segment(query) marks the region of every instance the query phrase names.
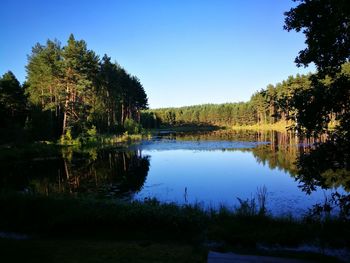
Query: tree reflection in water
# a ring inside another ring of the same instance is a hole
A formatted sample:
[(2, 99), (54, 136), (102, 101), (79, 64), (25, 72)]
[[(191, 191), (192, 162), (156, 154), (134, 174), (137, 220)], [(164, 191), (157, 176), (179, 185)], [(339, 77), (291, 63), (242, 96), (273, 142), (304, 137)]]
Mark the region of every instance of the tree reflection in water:
[(345, 193), (334, 192), (329, 199), (323, 204), (314, 205), (313, 214), (318, 215), (325, 213), (329, 213), (335, 206), (339, 211), (340, 217), (344, 219), (350, 219), (350, 152), (349, 141), (343, 138), (333, 136), (322, 143), (319, 143), (306, 154), (301, 154), (298, 159), (298, 173), (296, 177), (299, 181), (303, 190), (308, 193), (310, 193), (318, 187), (325, 189), (336, 188), (340, 187), (344, 189)]
[[(149, 156), (143, 156), (141, 151), (137, 150), (131, 151), (118, 151), (110, 149), (102, 149), (98, 150), (94, 148), (82, 150), (78, 150), (70, 147), (62, 149), (62, 154), (54, 158), (42, 158), (34, 160), (20, 161), (13, 165), (2, 165), (6, 175), (2, 183), (4, 187), (9, 188), (43, 194), (72, 194), (76, 195), (81, 194), (93, 195), (99, 197), (116, 197), (120, 198), (131, 199), (133, 194), (141, 190), (146, 179), (149, 168)], [(17, 169), (13, 169), (15, 165)]]
[[(318, 187), (325, 189), (341, 187), (348, 192), (350, 191), (349, 156), (350, 149), (343, 142), (332, 143), (324, 136), (317, 138), (300, 138), (295, 133), (291, 132), (261, 131), (237, 130), (218, 130), (218, 131), (195, 133), (173, 134), (166, 137), (179, 141), (213, 141), (217, 140), (232, 141), (243, 141), (268, 142), (268, 144), (261, 144), (254, 148), (238, 149), (241, 151), (251, 151), (258, 162), (268, 166), (272, 169), (278, 169), (286, 171), (298, 181), (302, 190), (309, 194)], [(237, 150), (235, 149), (224, 149), (227, 150)]]
[(328, 197), (323, 204), (316, 204), (311, 211), (312, 214), (319, 215), (322, 213), (328, 213), (335, 208), (339, 210), (339, 215), (345, 219), (350, 219), (350, 159), (349, 155), (350, 151), (348, 143), (340, 138), (334, 137), (328, 138), (324, 136), (321, 138), (302, 139), (297, 137), (292, 134), (272, 132), (270, 136), (265, 137), (270, 141), (270, 145), (262, 145), (252, 149), (254, 155), (258, 161), (268, 165), (272, 169), (277, 168), (289, 172), (299, 183), (299, 187), (309, 195), (318, 188), (327, 189), (334, 189), (333, 193)]
[(251, 151), (258, 162), (269, 166), (270, 169), (279, 169), (289, 173), (299, 183), (299, 187), (308, 195), (319, 188), (324, 189), (334, 189), (332, 194), (326, 199), (324, 204), (316, 204), (311, 211), (313, 214), (327, 213), (334, 208), (338, 209), (341, 217), (348, 219), (350, 218), (350, 150), (349, 143), (338, 137), (334, 137), (330, 138), (324, 135), (318, 138), (302, 138), (291, 132), (261, 131), (258, 132), (252, 131), (239, 130), (227, 132), (217, 131), (209, 133), (204, 133), (200, 135), (191, 135), (179, 136), (175, 139), (189, 140), (211, 140), (216, 137), (225, 140), (246, 141), (269, 142), (269, 144), (263, 144), (254, 148), (246, 149), (239, 149), (242, 151)]
[[(150, 156), (142, 154), (141, 148), (137, 147), (122, 150), (108, 148), (102, 149), (92, 148), (88, 149), (62, 148), (60, 154), (49, 157), (45, 156), (38, 158), (20, 158), (11, 162), (1, 162), (2, 175), (0, 179), (0, 188), (9, 188), (48, 195), (52, 194), (89, 195), (109, 198), (114, 197), (132, 200), (135, 193), (141, 191), (145, 182), (150, 167)], [(339, 193), (334, 191), (329, 201), (335, 206), (341, 206), (341, 213), (349, 215), (350, 205), (350, 197), (345, 193), (350, 191), (349, 159), (349, 150), (344, 142), (334, 140), (324, 142), (325, 138), (315, 139), (300, 139), (292, 133), (243, 131), (219, 131), (188, 134), (176, 134), (165, 137), (172, 140), (193, 142), (206, 141), (230, 141), (269, 142), (268, 144), (260, 144), (256, 147), (233, 149), (221, 149), (225, 151), (247, 151), (253, 154), (257, 162), (266, 165), (271, 169), (277, 169), (285, 171), (297, 180), (301, 189), (308, 194), (318, 189), (340, 189)], [(324, 211), (319, 206), (315, 206), (320, 211)]]

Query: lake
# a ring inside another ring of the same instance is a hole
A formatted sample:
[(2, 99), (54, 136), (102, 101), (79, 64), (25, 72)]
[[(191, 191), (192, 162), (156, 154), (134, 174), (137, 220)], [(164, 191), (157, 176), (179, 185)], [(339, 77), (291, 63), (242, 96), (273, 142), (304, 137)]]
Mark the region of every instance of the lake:
[(151, 139), (126, 147), (83, 148), (65, 147), (56, 155), (25, 158), (0, 164), (6, 176), (2, 176), (1, 187), (14, 189), (18, 191), (46, 194), (92, 195), (101, 198), (115, 198), (129, 200), (140, 200), (155, 198), (162, 202), (175, 202), (179, 204), (199, 204), (205, 208), (218, 208), (222, 205), (232, 208), (239, 205), (239, 200), (254, 200), (258, 203), (258, 194), (265, 192), (267, 210), (274, 215), (288, 215), (301, 216), (316, 203), (321, 203), (335, 190), (344, 192), (341, 186), (337, 189), (333, 186), (318, 187), (308, 195), (299, 187), (304, 184), (298, 178), (296, 162), (300, 152), (308, 152), (313, 142), (299, 141), (293, 134), (273, 132), (228, 131), (215, 131), (211, 132), (166, 134), (155, 136)]

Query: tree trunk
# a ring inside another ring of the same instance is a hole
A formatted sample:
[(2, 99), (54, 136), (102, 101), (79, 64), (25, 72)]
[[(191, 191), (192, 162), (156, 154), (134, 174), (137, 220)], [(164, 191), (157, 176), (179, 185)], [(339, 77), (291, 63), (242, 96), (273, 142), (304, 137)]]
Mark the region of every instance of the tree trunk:
[(64, 109), (63, 124), (62, 135), (66, 135), (65, 134), (67, 127), (67, 115), (69, 100), (69, 88), (68, 83), (66, 87), (66, 92), (65, 105)]
[(121, 125), (124, 125), (124, 110), (125, 112), (124, 107), (124, 103), (122, 103), (121, 106)]
[(141, 110), (137, 109), (137, 120), (139, 124), (140, 122), (141, 116), (140, 111)]

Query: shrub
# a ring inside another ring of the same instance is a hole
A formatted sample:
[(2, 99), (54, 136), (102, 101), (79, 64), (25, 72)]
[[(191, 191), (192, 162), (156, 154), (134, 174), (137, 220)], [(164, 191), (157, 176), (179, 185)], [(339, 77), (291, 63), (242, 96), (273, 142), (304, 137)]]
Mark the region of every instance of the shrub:
[(142, 126), (134, 120), (132, 119), (126, 119), (124, 123), (124, 127), (125, 131), (129, 134), (137, 134), (142, 132)]

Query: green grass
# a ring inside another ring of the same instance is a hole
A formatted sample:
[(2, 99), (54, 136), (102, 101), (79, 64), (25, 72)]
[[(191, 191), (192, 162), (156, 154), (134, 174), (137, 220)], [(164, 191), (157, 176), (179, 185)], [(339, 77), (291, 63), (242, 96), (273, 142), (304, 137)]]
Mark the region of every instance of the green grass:
[(231, 129), (238, 130), (245, 130), (264, 131), (268, 131), (272, 130), (273, 131), (277, 131), (284, 132), (288, 130), (288, 126), (292, 125), (291, 124), (287, 122), (283, 121), (278, 122), (273, 124), (258, 124), (250, 125), (234, 126), (230, 127)]
[[(308, 219), (297, 220), (290, 217), (274, 217), (240, 207), (233, 211), (223, 208), (217, 210), (204, 210), (199, 206), (180, 206), (173, 204), (162, 204), (155, 200), (131, 203), (109, 200), (99, 200), (88, 198), (74, 198), (66, 196), (51, 196), (51, 197), (3, 192), (0, 195), (0, 231), (29, 234), (31, 240), (0, 240), (0, 262), (164, 262), (205, 262), (205, 256), (208, 249), (203, 244), (214, 242), (221, 245), (215, 249), (226, 251), (235, 251), (239, 253), (259, 254), (258, 245), (285, 247), (296, 247), (305, 243), (319, 247), (349, 248), (350, 240), (350, 223), (336, 218), (321, 221)], [(282, 253), (274, 251), (271, 255), (308, 258), (325, 258), (321, 255)]]
[(189, 124), (185, 125), (186, 124), (182, 125), (177, 125), (169, 126), (165, 126), (155, 129), (151, 129), (149, 130), (151, 134), (157, 134), (162, 131), (167, 131), (184, 133), (186, 132), (209, 131), (213, 131), (223, 129), (225, 128), (223, 127), (213, 125), (203, 124), (196, 124), (198, 125), (193, 124)]
[(1, 193), (0, 198), (0, 230), (52, 237), (97, 238), (119, 240), (151, 239), (155, 241), (180, 241), (184, 243), (199, 243), (205, 240), (216, 240), (234, 246), (241, 246), (254, 248), (257, 244), (264, 244), (288, 246), (295, 246), (306, 243), (322, 246), (339, 247), (350, 246), (350, 223), (336, 218), (321, 221), (308, 219), (298, 220), (291, 218), (275, 217), (257, 213), (247, 213), (246, 210), (239, 209), (232, 211), (223, 208), (218, 211), (213, 210), (207, 211), (198, 206), (179, 206), (175, 204), (162, 204), (155, 200), (150, 200), (146, 202), (126, 202), (66, 197), (52, 197), (7, 193)]
[(41, 141), (22, 144), (17, 145), (13, 144), (0, 145), (0, 160), (6, 161), (21, 160), (46, 157), (45, 158), (57, 157), (61, 155), (61, 149), (67, 147), (72, 147), (75, 149), (79, 149), (93, 147), (106, 147), (111, 146), (126, 147), (133, 143), (137, 142), (143, 139), (149, 139), (151, 135), (146, 132), (142, 134), (129, 134), (125, 133), (120, 135), (96, 135), (95, 137), (79, 138), (69, 141), (62, 143), (62, 141), (55, 142), (49, 141)]
[(62, 140), (62, 139), (57, 142), (57, 145), (64, 146), (76, 146), (80, 147), (85, 146), (91, 146), (112, 145), (129, 144), (136, 141), (139, 141), (145, 138), (149, 138), (149, 134), (147, 133), (133, 134), (129, 134), (125, 132), (126, 133), (113, 135), (114, 134), (99, 134), (92, 136), (83, 137), (79, 137), (75, 139), (67, 140)]
[(49, 197), (32, 195), (2, 194), (0, 197), (0, 212), (5, 216), (0, 217), (0, 229), (10, 231), (49, 236), (91, 237), (91, 236), (104, 238), (125, 239), (133, 238), (142, 239), (147, 238), (151, 235), (154, 240), (180, 240), (190, 242), (200, 239), (206, 218), (204, 213), (199, 209), (190, 206), (180, 207), (173, 204), (160, 204), (153, 200), (146, 203), (135, 202), (131, 203), (83, 198), (59, 197)]
[(262, 131), (277, 131), (284, 132), (288, 130), (287, 128), (291, 125), (291, 122), (281, 121), (273, 124), (265, 124), (243, 125), (237, 125), (233, 126), (223, 125), (222, 126), (216, 125), (203, 124), (199, 123), (200, 124), (193, 123), (176, 125), (172, 125), (166, 126), (156, 129), (152, 129), (150, 130), (153, 134), (163, 130), (168, 131), (182, 132), (205, 131), (211, 131), (223, 129), (243, 130)]

